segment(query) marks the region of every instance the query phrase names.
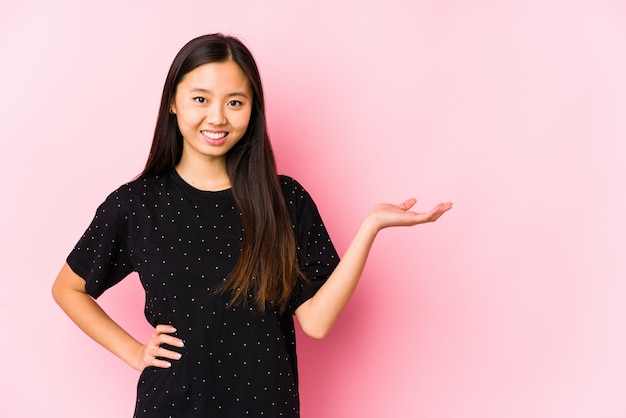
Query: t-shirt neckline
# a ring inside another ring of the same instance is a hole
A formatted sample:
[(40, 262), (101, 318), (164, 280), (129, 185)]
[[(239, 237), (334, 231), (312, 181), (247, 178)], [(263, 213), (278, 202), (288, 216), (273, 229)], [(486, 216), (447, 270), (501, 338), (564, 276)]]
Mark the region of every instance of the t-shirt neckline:
[(194, 187), (185, 181), (178, 173), (174, 167), (169, 173), (173, 183), (181, 188), (185, 191), (197, 197), (201, 198), (205, 198), (226, 197), (231, 196), (232, 192), (231, 188), (226, 189), (217, 191), (211, 191), (201, 190)]

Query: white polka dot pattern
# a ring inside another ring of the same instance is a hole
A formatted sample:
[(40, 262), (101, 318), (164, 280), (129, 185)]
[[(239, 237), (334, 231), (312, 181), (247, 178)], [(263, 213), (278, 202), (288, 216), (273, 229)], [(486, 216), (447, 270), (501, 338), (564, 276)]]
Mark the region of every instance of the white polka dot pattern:
[(73, 270), (85, 279), (88, 293), (96, 297), (134, 271), (138, 272), (146, 295), (145, 315), (150, 325), (171, 324), (177, 328), (177, 336), (185, 341), (182, 359), (174, 362), (170, 369), (146, 368), (139, 378), (135, 417), (241, 417), (246, 416), (299, 417), (298, 383), (293, 310), (316, 292), (335, 267), (339, 260), (313, 201), (301, 185), (289, 177), (281, 176), (281, 183), (293, 223), (299, 249), (299, 262), (309, 281), (298, 286), (290, 313), (281, 315), (270, 308), (263, 314), (250, 307), (229, 307), (227, 298), (214, 294), (214, 288), (225, 279), (237, 260), (244, 231), (230, 191), (206, 192), (191, 187), (174, 172), (159, 177), (136, 180), (121, 187), (110, 195), (99, 208), (91, 224), (67, 259)]

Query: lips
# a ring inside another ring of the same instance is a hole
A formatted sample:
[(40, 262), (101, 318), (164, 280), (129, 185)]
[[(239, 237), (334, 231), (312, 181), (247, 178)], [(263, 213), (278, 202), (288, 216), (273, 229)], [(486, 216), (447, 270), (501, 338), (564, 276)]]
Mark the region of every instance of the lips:
[(215, 145), (220, 145), (226, 142), (226, 138), (229, 132), (223, 131), (210, 131), (202, 130), (201, 133), (205, 139), (208, 144)]

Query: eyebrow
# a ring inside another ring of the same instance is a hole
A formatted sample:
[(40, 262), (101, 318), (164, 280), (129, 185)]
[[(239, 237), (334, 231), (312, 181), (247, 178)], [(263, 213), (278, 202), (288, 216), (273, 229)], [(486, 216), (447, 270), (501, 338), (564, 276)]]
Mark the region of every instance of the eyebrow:
[[(227, 97), (235, 97), (235, 96), (239, 97), (243, 97), (247, 99), (249, 98), (247, 94), (243, 92), (232, 92), (227, 95)], [(211, 91), (204, 88), (198, 87), (194, 87), (196, 88), (191, 89), (191, 92), (197, 92), (209, 94), (213, 94), (212, 93)]]

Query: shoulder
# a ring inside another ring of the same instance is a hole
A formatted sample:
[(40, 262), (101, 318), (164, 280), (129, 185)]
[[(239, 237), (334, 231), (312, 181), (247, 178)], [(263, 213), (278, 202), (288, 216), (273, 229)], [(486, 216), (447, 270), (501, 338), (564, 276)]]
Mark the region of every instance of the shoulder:
[(301, 191), (305, 191), (304, 187), (295, 179), (287, 175), (279, 174), (279, 179), (283, 193), (292, 193)]
[(113, 196), (126, 197), (130, 198), (139, 196), (143, 196), (156, 189), (163, 189), (165, 186), (165, 179), (168, 175), (161, 175), (163, 176), (158, 176), (143, 178), (137, 178), (122, 185), (110, 194)]
[(301, 215), (317, 211), (316, 206), (311, 196), (303, 186), (295, 179), (286, 175), (279, 175), (279, 180), (281, 184), (281, 188), (286, 201), (289, 208), (296, 213)]
[(146, 203), (152, 200), (157, 196), (164, 194), (165, 184), (164, 176), (155, 176), (146, 178), (138, 178), (123, 184), (109, 194), (101, 205), (99, 210), (109, 210), (124, 211), (130, 207)]
[(279, 175), (279, 179), (283, 193), (288, 201), (292, 200), (303, 199), (311, 199), (310, 195), (302, 185), (298, 181), (291, 177), (286, 175)]

